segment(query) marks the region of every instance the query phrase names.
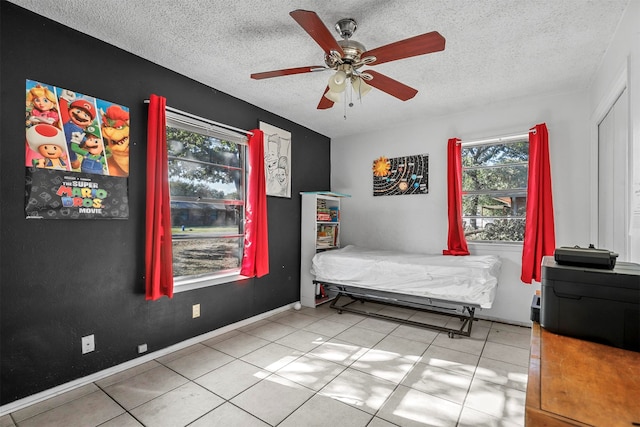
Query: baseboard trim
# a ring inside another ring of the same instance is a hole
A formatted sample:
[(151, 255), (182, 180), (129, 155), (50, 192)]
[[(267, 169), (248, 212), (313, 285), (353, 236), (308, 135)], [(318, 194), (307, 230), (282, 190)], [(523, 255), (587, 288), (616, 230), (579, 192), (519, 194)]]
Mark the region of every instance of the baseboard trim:
[(502, 318), (490, 316), (482, 316), (481, 314), (475, 316), (477, 319), (490, 321), (505, 324), (530, 328), (532, 327), (532, 321), (506, 320)]
[(223, 327), (215, 330), (189, 339), (162, 349), (95, 373), (63, 384), (47, 390), (26, 397), (7, 404), (0, 407), (0, 416), (8, 414), (45, 400), (70, 391), (131, 368), (158, 358), (168, 354), (228, 332), (293, 308), (294, 302), (281, 307)]

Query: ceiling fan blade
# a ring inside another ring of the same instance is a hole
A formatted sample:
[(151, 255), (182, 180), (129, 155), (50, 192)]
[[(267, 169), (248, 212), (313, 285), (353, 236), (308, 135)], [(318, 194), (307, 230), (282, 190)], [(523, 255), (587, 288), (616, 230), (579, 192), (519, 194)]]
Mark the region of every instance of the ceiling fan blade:
[(334, 102), (324, 96), (329, 90), (329, 86), (327, 86), (321, 98), (317, 107), (317, 109), (327, 109), (331, 108), (334, 104)]
[(382, 91), (403, 101), (406, 101), (414, 97), (418, 92), (417, 90), (377, 72), (370, 70), (366, 70), (366, 74), (370, 74), (373, 78), (367, 81), (368, 84)]
[(251, 79), (263, 79), (282, 76), (305, 73), (319, 71), (323, 71), (329, 68), (322, 66), (306, 66), (304, 67), (300, 67), (285, 69), (271, 71), (251, 74)]
[(341, 47), (328, 29), (315, 12), (297, 9), (289, 13), (291, 17), (313, 38), (324, 51), (326, 54), (330, 54), (332, 50), (338, 52), (341, 56), (345, 55)]
[(445, 38), (435, 31), (385, 45), (365, 52), (361, 55), (363, 58), (371, 56), (376, 57), (376, 60), (369, 65), (377, 65), (383, 63), (444, 50), (445, 46)]

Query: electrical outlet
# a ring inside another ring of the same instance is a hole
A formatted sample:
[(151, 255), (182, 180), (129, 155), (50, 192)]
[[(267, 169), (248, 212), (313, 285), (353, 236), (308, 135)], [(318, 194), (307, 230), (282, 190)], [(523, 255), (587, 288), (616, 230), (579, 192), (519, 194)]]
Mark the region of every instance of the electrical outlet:
[(143, 353), (147, 352), (148, 348), (146, 343), (138, 346), (138, 353)]
[(192, 317), (195, 318), (200, 317), (200, 304), (196, 304), (192, 306)]
[(82, 354), (86, 354), (87, 353), (95, 351), (95, 347), (94, 334), (83, 337), (82, 338), (81, 340), (82, 344)]

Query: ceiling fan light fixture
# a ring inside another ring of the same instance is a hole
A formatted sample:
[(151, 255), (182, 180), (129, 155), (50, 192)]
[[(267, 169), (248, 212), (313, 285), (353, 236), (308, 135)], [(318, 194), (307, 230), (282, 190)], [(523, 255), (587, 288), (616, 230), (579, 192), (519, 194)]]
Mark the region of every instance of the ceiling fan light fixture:
[(336, 85), (341, 86), (345, 84), (347, 77), (347, 76), (346, 72), (342, 70), (338, 70), (332, 77)]
[(341, 92), (345, 90), (346, 86), (347, 75), (344, 71), (340, 70), (335, 73), (335, 74), (331, 76), (329, 80), (328, 85), (333, 92)]
[(372, 87), (363, 80), (362, 78), (358, 77), (353, 77), (351, 82), (352, 84), (353, 89), (355, 93), (359, 95), (359, 97), (363, 97), (371, 91)]
[(329, 90), (324, 94), (325, 98), (329, 99), (330, 100), (335, 103), (341, 102), (340, 101), (340, 94), (337, 92), (332, 91), (334, 90)]

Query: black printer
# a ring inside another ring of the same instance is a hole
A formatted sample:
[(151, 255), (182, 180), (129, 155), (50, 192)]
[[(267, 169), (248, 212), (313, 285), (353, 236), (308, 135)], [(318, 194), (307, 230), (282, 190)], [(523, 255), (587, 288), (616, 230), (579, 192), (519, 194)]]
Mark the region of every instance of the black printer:
[(553, 257), (548, 256), (543, 258), (542, 268), (540, 322), (541, 327), (552, 332), (635, 351), (640, 351), (640, 264), (619, 262), (611, 269), (595, 268), (558, 264)]

